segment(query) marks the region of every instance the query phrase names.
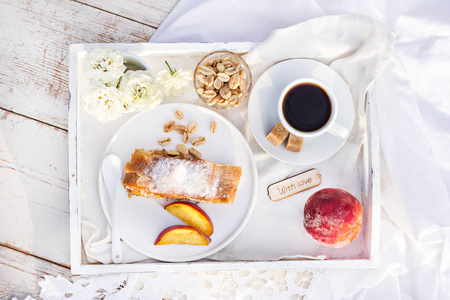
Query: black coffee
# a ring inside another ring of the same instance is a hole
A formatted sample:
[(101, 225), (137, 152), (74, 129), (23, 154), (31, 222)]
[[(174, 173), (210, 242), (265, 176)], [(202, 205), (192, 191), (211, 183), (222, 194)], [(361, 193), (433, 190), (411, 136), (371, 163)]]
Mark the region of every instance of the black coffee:
[(302, 83), (292, 87), (286, 94), (282, 106), (283, 113), (286, 120), (292, 127), (300, 131), (307, 132), (313, 132), (323, 127), (328, 121), (331, 115), (331, 100), (325, 91), (320, 87), (311, 83)]

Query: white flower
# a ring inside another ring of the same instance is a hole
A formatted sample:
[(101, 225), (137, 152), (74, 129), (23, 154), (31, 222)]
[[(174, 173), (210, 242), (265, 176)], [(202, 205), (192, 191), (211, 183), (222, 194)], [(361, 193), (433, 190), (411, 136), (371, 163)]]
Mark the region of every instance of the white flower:
[(106, 86), (98, 84), (92, 84), (84, 94), (85, 111), (95, 116), (100, 122), (105, 122), (116, 119), (124, 112), (124, 107), (121, 100), (121, 95), (117, 88), (113, 87)]
[(119, 85), (119, 89), (122, 93), (125, 108), (130, 111), (145, 111), (158, 105), (162, 102), (163, 95), (159, 88), (151, 70), (141, 71), (143, 70), (132, 71), (130, 70), (125, 73)]
[(178, 71), (174, 70), (174, 72), (166, 61), (169, 71), (165, 70), (159, 72), (157, 78), (161, 89), (166, 96), (179, 96), (183, 94), (192, 86), (193, 74), (192, 70), (187, 70), (179, 69)]
[(123, 75), (126, 68), (124, 64), (123, 58), (119, 51), (113, 51), (109, 49), (103, 48), (94, 48), (87, 53), (84, 59), (83, 66), (83, 71), (86, 77), (91, 80), (95, 80), (113, 86), (117, 84), (119, 78)]

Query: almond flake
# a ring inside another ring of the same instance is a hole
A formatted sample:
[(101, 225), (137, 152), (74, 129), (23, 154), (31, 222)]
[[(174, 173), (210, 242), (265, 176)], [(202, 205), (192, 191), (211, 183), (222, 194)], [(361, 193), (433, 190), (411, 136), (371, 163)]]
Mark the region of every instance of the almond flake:
[(183, 143), (187, 144), (190, 140), (191, 136), (191, 134), (189, 132), (185, 131), (183, 134), (183, 141), (182, 139)]
[(196, 138), (192, 141), (192, 145), (194, 146), (198, 146), (202, 145), (206, 142), (206, 138), (202, 137), (198, 137)]
[(212, 121), (210, 125), (210, 131), (213, 133), (215, 133), (217, 128), (217, 124), (216, 121)]
[(169, 132), (173, 130), (175, 126), (175, 121), (172, 120), (170, 121), (163, 126), (164, 130), (164, 132)]
[(170, 150), (167, 152), (169, 156), (179, 156), (182, 154), (177, 150)]
[(194, 148), (189, 148), (188, 150), (191, 155), (196, 158), (200, 159), (202, 156), (200, 152)]
[(176, 118), (180, 120), (183, 120), (184, 116), (184, 115), (181, 111), (177, 110), (176, 109), (175, 116)]
[(158, 140), (158, 144), (162, 145), (160, 146), (165, 146), (169, 144), (171, 142), (171, 138), (162, 138)]
[(187, 131), (192, 134), (196, 132), (198, 130), (199, 126), (200, 125), (196, 122), (193, 122), (189, 124), (187, 128)]
[(177, 150), (180, 152), (183, 157), (187, 157), (189, 153), (187, 147), (183, 144), (178, 144), (177, 146)]
[(186, 127), (183, 125), (178, 125), (174, 127), (174, 130), (180, 134), (182, 134), (187, 131)]

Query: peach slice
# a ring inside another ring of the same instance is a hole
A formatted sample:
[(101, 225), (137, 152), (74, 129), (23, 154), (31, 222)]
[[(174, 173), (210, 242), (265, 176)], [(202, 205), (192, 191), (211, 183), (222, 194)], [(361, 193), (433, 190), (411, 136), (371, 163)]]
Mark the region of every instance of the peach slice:
[(211, 220), (204, 210), (195, 204), (188, 202), (178, 201), (172, 203), (165, 206), (165, 208), (168, 212), (177, 217), (187, 224), (201, 231), (209, 236), (213, 233), (214, 229), (213, 224)]
[(163, 230), (159, 235), (155, 241), (155, 245), (183, 244), (192, 245), (205, 246), (209, 245), (210, 241), (211, 241), (210, 237), (205, 234), (194, 227), (182, 225), (174, 225), (176, 226), (171, 226)]

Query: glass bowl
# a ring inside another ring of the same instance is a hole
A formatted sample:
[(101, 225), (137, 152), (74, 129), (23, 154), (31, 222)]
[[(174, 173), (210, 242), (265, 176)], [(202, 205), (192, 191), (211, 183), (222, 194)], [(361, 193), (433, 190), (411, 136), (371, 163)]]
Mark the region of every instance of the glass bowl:
[(210, 53), (200, 60), (194, 71), (194, 86), (200, 98), (208, 105), (217, 108), (227, 108), (238, 107), (244, 101), (248, 99), (252, 85), (252, 79), (250, 70), (246, 62), (238, 54), (228, 51), (221, 50)]

